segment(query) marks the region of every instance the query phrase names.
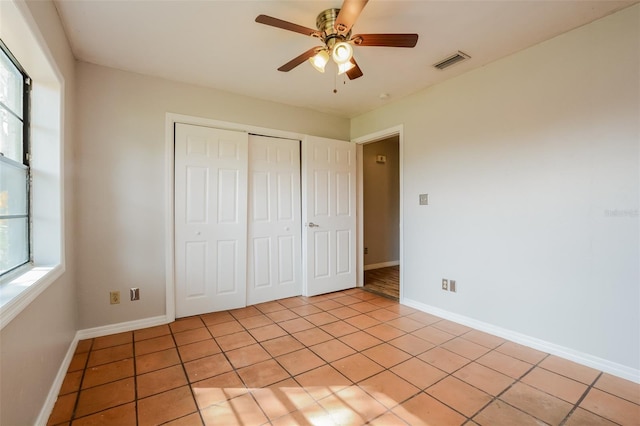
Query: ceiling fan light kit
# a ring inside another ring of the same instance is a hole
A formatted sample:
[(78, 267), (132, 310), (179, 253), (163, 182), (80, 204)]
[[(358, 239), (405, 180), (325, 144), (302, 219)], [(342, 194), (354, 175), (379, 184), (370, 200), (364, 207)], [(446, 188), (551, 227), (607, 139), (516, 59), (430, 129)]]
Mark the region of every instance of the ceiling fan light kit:
[(353, 55), (353, 49), (350, 44), (344, 42), (340, 42), (335, 44), (333, 48), (332, 57), (335, 62), (340, 65), (349, 62)]
[(345, 73), (354, 68), (356, 66), (351, 62), (347, 62), (349, 61), (338, 64), (338, 75), (344, 74)]
[(309, 59), (312, 66), (319, 72), (324, 73), (326, 65), (329, 60), (329, 54), (326, 49), (321, 50), (315, 55)]
[(344, 0), (342, 7), (323, 10), (316, 18), (316, 30), (265, 15), (260, 15), (256, 18), (256, 22), (321, 39), (324, 45), (310, 49), (278, 68), (279, 71), (288, 72), (308, 59), (311, 64), (317, 71), (324, 73), (330, 56), (338, 67), (338, 74), (345, 74), (351, 80), (361, 77), (363, 73), (353, 57), (353, 46), (404, 47), (409, 49), (416, 46), (418, 39), (418, 34), (365, 34), (351, 35), (351, 28), (369, 0)]

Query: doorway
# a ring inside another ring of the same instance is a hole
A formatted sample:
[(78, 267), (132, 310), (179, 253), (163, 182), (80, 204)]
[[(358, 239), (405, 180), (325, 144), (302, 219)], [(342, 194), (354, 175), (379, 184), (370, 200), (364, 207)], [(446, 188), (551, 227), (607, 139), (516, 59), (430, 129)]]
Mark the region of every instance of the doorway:
[(363, 251), (364, 289), (399, 301), (400, 272), (400, 182), (399, 135), (396, 134), (380, 140), (364, 144), (362, 151), (362, 172), (363, 184), (362, 188), (363, 206)]
[[(403, 125), (398, 125), (359, 137), (352, 140), (357, 146), (358, 169), (357, 178), (358, 218), (358, 248), (357, 252), (358, 272), (358, 286), (364, 288), (365, 282), (365, 245), (364, 240), (365, 236), (364, 221), (365, 212), (364, 205), (364, 147), (368, 144), (394, 138), (397, 142), (397, 164), (398, 168), (397, 201), (397, 235), (398, 253), (397, 257), (389, 261), (398, 261), (388, 266), (394, 267), (396, 275), (392, 280), (397, 281), (398, 291), (398, 299), (401, 304), (404, 298), (403, 289), (402, 261), (403, 257), (403, 202), (404, 197), (403, 190), (403, 137), (404, 132)], [(381, 268), (371, 268), (372, 259), (367, 259), (368, 267), (366, 272), (370, 275), (377, 269), (382, 269), (385, 265), (373, 265)], [(389, 163), (389, 156), (385, 162)]]

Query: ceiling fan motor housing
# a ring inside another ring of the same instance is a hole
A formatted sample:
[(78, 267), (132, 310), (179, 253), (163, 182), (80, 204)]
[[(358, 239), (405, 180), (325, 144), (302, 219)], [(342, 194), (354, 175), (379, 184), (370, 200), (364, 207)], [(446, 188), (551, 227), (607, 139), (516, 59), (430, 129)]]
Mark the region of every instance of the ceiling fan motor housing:
[(318, 16), (316, 20), (316, 26), (318, 30), (324, 34), (323, 40), (330, 50), (336, 43), (349, 40), (351, 35), (351, 30), (345, 35), (340, 35), (335, 27), (335, 22), (341, 9), (336, 8), (332, 8), (323, 11)]

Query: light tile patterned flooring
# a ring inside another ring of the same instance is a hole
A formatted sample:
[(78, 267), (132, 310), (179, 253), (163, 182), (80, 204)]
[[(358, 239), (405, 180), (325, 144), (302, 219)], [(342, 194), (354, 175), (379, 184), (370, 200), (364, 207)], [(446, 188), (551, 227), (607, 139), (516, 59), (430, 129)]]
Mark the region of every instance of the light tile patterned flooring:
[(416, 310), (359, 289), (354, 289), (311, 298), (297, 297), (244, 308), (181, 319), (166, 325), (80, 341), (48, 424), (117, 425), (264, 425), (464, 425), (640, 425), (640, 385), (612, 376)]

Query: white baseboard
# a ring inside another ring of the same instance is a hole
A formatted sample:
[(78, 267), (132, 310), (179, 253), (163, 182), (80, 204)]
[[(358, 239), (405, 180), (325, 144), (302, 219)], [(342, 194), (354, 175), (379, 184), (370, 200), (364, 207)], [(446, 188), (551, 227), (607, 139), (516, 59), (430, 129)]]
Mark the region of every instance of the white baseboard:
[(409, 299), (404, 298), (400, 303), (419, 310), (496, 336), (572, 361), (622, 378), (636, 383), (640, 383), (640, 370), (623, 365), (569, 348), (562, 346), (507, 329), (499, 327), (461, 315), (419, 302)]
[(394, 261), (391, 261), (373, 264), (364, 265), (363, 269), (366, 271), (369, 270), (383, 268), (393, 266), (398, 266), (400, 263), (399, 259)]
[(53, 409), (68, 369), (73, 357), (79, 340), (77, 334), (76, 335), (70, 344), (66, 354), (61, 364), (45, 401), (37, 419), (36, 420), (35, 425), (40, 426), (45, 426), (47, 423)]
[(75, 335), (60, 366), (60, 367), (37, 419), (34, 425), (41, 426), (45, 426), (52, 412), (63, 382), (70, 364), (72, 360), (79, 341), (81, 340), (145, 328), (169, 323), (166, 316), (158, 316), (149, 318), (88, 329), (78, 330)]
[(77, 331), (76, 337), (80, 340), (97, 337), (129, 331), (151, 327), (166, 324), (170, 322), (165, 315), (142, 319), (98, 327), (87, 329)]

